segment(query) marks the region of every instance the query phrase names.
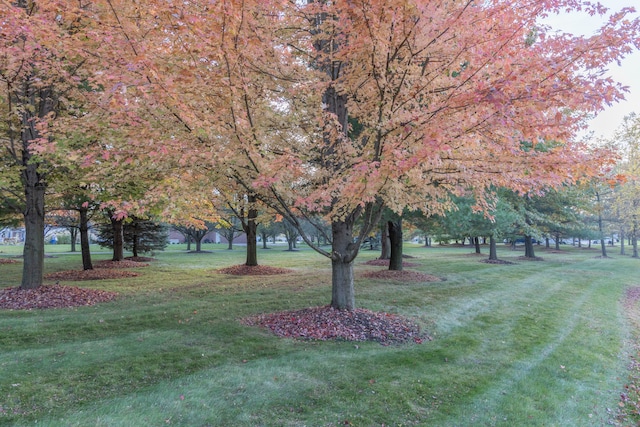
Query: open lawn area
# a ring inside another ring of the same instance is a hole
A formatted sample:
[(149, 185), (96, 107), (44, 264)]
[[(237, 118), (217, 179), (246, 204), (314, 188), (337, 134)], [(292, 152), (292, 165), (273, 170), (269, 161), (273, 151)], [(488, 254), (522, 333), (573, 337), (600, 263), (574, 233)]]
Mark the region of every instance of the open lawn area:
[[(405, 247), (410, 270), (437, 276), (443, 281), (423, 282), (366, 278), (365, 273), (385, 268), (364, 264), (379, 254), (364, 250), (356, 261), (356, 306), (411, 318), (431, 340), (389, 345), (372, 342), (297, 340), (277, 337), (268, 330), (240, 323), (247, 316), (327, 305), (331, 297), (330, 262), (306, 247), (287, 253), (282, 246), (259, 251), (260, 264), (293, 270), (287, 274), (267, 276), (238, 276), (222, 274), (215, 270), (244, 263), (244, 247), (229, 251), (220, 245), (205, 245), (206, 253), (187, 253), (183, 246), (171, 245), (146, 266), (134, 269), (140, 275), (118, 279), (64, 282), (59, 284), (118, 292), (117, 300), (86, 307), (42, 310), (0, 310), (0, 425), (17, 426), (477, 426), (579, 426), (636, 425), (638, 418), (618, 414), (636, 410), (632, 368), (640, 324), (636, 287), (640, 287), (640, 260), (618, 255), (619, 248), (610, 249), (611, 259), (599, 259), (599, 251), (566, 246), (559, 252), (536, 247), (540, 261), (522, 261), (523, 252), (500, 246), (498, 256), (512, 264), (486, 264), (468, 247)], [(47, 246), (46, 273), (81, 268), (80, 253), (68, 253), (65, 245)], [(0, 264), (1, 288), (18, 286), (22, 267), (22, 262)], [(16, 256), (22, 248), (5, 246), (0, 257)], [(111, 254), (96, 250), (94, 261), (109, 259)]]

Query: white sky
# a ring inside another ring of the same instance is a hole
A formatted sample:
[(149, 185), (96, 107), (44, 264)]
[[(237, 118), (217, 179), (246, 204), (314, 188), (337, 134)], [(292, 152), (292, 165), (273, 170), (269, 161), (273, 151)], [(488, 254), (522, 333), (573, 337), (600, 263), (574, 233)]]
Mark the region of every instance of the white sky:
[[(626, 100), (613, 105), (602, 112), (590, 122), (590, 128), (596, 137), (610, 138), (621, 123), (624, 116), (632, 112), (640, 113), (640, 51), (635, 50), (633, 54), (626, 57), (619, 67), (615, 62), (609, 66), (609, 74), (617, 81), (629, 87), (629, 92), (625, 94)], [(544, 22), (559, 30), (578, 35), (592, 35), (604, 20), (600, 16), (592, 17), (585, 13), (573, 13), (559, 16), (553, 16)], [(616, 12), (624, 7), (633, 6), (637, 12), (631, 16), (635, 17), (640, 16), (640, 0), (600, 0), (601, 4), (610, 9), (609, 14)]]

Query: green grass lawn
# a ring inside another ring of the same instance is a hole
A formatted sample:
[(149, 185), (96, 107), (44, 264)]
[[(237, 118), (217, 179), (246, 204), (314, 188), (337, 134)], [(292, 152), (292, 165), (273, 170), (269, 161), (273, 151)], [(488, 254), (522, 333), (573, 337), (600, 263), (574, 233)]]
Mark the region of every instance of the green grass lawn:
[[(204, 245), (208, 253), (186, 253), (183, 246), (171, 245), (135, 278), (63, 283), (120, 292), (119, 300), (101, 305), (71, 309), (20, 311), (0, 310), (0, 424), (15, 426), (413, 426), (601, 426), (613, 422), (625, 384), (636, 331), (623, 309), (624, 289), (638, 285), (637, 273), (640, 261), (611, 252), (612, 259), (597, 259), (598, 251), (566, 247), (561, 254), (536, 248), (543, 261), (520, 261), (521, 252), (500, 248), (499, 256), (514, 265), (481, 264), (470, 248), (406, 246), (416, 270), (444, 278), (438, 283), (403, 283), (364, 279), (361, 272), (382, 268), (362, 265), (379, 254), (365, 250), (356, 262), (356, 303), (360, 307), (404, 315), (418, 322), (434, 341), (386, 347), (376, 343), (300, 341), (278, 338), (261, 329), (240, 325), (242, 316), (328, 304), (330, 297), (330, 264), (308, 248), (286, 253), (284, 245), (259, 252), (260, 264), (294, 269), (293, 273), (281, 276), (237, 277), (218, 274), (214, 269), (244, 263), (243, 247), (228, 252), (222, 245)], [(79, 254), (68, 253), (68, 245), (47, 246), (46, 272), (82, 268)], [(22, 264), (1, 264), (2, 287), (19, 285)], [(21, 248), (4, 246), (0, 256), (14, 256)], [(110, 258), (110, 254), (96, 249), (94, 260)]]

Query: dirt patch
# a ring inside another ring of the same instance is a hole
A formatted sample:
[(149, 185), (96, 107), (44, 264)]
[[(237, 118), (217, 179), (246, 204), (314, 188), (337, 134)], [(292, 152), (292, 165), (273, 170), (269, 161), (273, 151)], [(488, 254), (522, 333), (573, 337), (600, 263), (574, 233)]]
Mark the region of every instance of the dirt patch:
[(61, 308), (84, 306), (90, 306), (99, 303), (110, 301), (118, 297), (117, 293), (98, 290), (56, 285), (44, 285), (34, 289), (6, 288), (0, 290), (0, 309), (19, 310)]
[(337, 310), (329, 306), (323, 306), (304, 309), (296, 311), (289, 311), (259, 315), (241, 319), (241, 323), (251, 326), (258, 326), (266, 328), (278, 336), (299, 339), (322, 340), (373, 341), (386, 345), (410, 342), (421, 343), (432, 338), (427, 335), (421, 334), (419, 326), (411, 321), (400, 316), (382, 312), (375, 312), (363, 309), (345, 310)]
[(12, 258), (0, 258), (0, 264), (14, 264), (20, 262), (16, 259)]
[[(386, 259), (373, 259), (375, 260), (370, 260), (363, 263), (364, 265), (377, 266), (384, 266), (388, 267), (390, 263), (390, 260)], [(414, 263), (406, 262), (403, 261), (402, 265), (404, 266), (402, 267), (414, 267), (418, 265), (419, 264)]]
[(443, 280), (441, 278), (431, 275), (414, 271), (406, 270), (399, 271), (391, 270), (383, 270), (381, 271), (375, 271), (362, 273), (364, 277), (368, 278), (399, 281), (406, 282), (438, 282)]
[(217, 272), (222, 274), (239, 275), (278, 275), (290, 273), (294, 270), (289, 269), (257, 265), (259, 266), (249, 266), (242, 264), (244, 265), (237, 265), (229, 267), (216, 270)]

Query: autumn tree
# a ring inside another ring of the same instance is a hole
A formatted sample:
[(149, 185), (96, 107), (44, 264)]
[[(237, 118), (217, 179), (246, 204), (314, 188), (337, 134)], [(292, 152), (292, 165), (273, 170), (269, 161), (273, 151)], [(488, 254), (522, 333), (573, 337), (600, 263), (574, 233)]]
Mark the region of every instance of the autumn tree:
[(64, 108), (64, 100), (77, 95), (78, 80), (81, 76), (83, 62), (74, 45), (77, 41), (75, 25), (72, 15), (75, 8), (55, 1), (45, 2), (19, 0), (15, 2), (4, 1), (0, 3), (0, 97), (1, 115), (2, 173), (6, 178), (2, 180), (2, 191), (6, 201), (11, 200), (12, 207), (23, 215), (26, 234), (24, 248), (24, 263), (21, 288), (28, 289), (42, 285), (44, 265), (44, 239), (45, 195), (52, 165), (47, 160), (55, 138), (50, 129), (52, 123)]
[[(625, 117), (621, 126), (616, 132), (615, 139), (621, 146), (623, 154), (618, 170), (624, 177), (615, 188), (613, 204), (619, 218), (630, 236), (632, 248), (632, 257), (638, 258), (638, 236), (640, 232), (640, 138), (640, 117), (636, 113)], [(625, 240), (621, 235), (622, 246)]]
[[(612, 14), (600, 30), (589, 38), (552, 33), (538, 21), (549, 13), (582, 9), (598, 15), (608, 11), (579, 0), (531, 1), (449, 1), (399, 0), (308, 2), (234, 0), (217, 2), (156, 3), (145, 11), (117, 1), (120, 30), (133, 47), (122, 50), (146, 77), (144, 97), (163, 105), (190, 133), (175, 140), (182, 157), (232, 180), (302, 230), (301, 217), (309, 220), (319, 215), (331, 224), (331, 250), (315, 245), (305, 233), (300, 234), (309, 245), (332, 261), (332, 306), (339, 309), (354, 309), (353, 265), (362, 241), (377, 222), (384, 205), (396, 212), (421, 208), (429, 215), (447, 211), (453, 204), (451, 197), (472, 190), (479, 209), (489, 209), (486, 193), (492, 188), (505, 187), (523, 196), (571, 182), (591, 172), (587, 149), (573, 138), (586, 117), (621, 98), (624, 89), (601, 74), (608, 63), (620, 60), (638, 41), (639, 20), (628, 19), (631, 9)], [(545, 141), (557, 141), (551, 150), (528, 149), (523, 140), (533, 147)]]

